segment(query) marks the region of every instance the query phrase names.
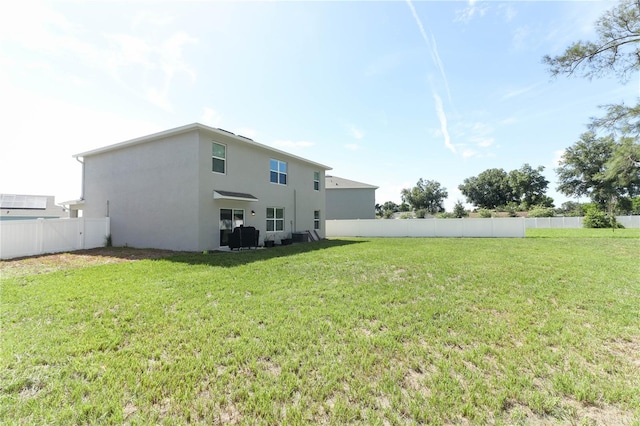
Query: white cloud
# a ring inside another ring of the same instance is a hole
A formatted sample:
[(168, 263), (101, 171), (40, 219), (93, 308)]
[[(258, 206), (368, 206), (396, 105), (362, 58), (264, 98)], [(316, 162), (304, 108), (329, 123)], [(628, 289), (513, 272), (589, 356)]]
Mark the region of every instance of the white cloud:
[(364, 137), (364, 133), (354, 125), (350, 125), (349, 127), (349, 131), (352, 136), (356, 139), (360, 140)]
[(222, 122), (222, 118), (220, 114), (215, 110), (211, 108), (206, 107), (203, 112), (201, 119), (203, 124), (213, 127), (220, 127)]
[(551, 167), (554, 168), (556, 168), (560, 166), (560, 163), (564, 154), (565, 154), (565, 150), (563, 148), (562, 150), (558, 150), (554, 151), (554, 158), (553, 158)]
[(482, 18), (486, 14), (488, 9), (485, 5), (482, 6), (476, 5), (476, 1), (469, 1), (468, 6), (462, 9), (456, 10), (456, 16), (455, 21), (458, 22), (468, 23), (473, 19), (477, 17)]
[(513, 89), (508, 90), (507, 93), (504, 94), (501, 99), (505, 100), (520, 96), (529, 92), (530, 92), (539, 86), (540, 84), (537, 83), (535, 84), (524, 87)]

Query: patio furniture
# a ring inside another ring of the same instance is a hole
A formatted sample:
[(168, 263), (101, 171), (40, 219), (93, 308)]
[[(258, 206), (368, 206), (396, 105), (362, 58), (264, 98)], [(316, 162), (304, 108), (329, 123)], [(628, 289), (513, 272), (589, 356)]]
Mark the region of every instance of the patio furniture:
[(248, 226), (246, 227), (241, 225), (241, 226), (234, 228), (233, 232), (229, 236), (229, 247), (231, 250), (236, 249), (240, 250), (244, 248), (252, 248), (257, 249), (259, 236), (259, 231), (254, 227)]

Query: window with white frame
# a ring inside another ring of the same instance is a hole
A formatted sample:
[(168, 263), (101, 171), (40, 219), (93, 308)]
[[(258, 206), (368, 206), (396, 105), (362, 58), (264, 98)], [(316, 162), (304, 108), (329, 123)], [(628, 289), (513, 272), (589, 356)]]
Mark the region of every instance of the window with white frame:
[(320, 173), (316, 171), (315, 173), (314, 171), (314, 183), (313, 181), (314, 189), (315, 191), (319, 191), (320, 187)]
[(279, 160), (274, 159), (270, 159), (270, 182), (283, 185), (287, 185), (287, 163)]
[(267, 232), (271, 232), (284, 231), (284, 208), (280, 207), (268, 207), (266, 211), (266, 228)]
[(226, 146), (222, 144), (216, 143), (214, 141), (212, 148), (212, 171), (216, 173), (220, 173), (222, 174), (226, 173)]
[(319, 230), (320, 228), (320, 210), (315, 210), (314, 213), (314, 228), (315, 230)]

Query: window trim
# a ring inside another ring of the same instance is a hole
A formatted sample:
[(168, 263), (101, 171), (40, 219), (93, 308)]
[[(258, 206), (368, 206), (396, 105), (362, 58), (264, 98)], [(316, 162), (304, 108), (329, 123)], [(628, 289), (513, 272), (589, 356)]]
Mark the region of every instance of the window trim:
[[(276, 233), (285, 231), (285, 207), (266, 207), (266, 233)], [(273, 225), (271, 231), (269, 225), (271, 221)], [(281, 211), (281, 217), (278, 217), (278, 212)], [(278, 224), (281, 223), (281, 229), (278, 229)], [(270, 210), (272, 215), (270, 218)]]
[[(227, 169), (226, 165), (227, 161), (227, 145), (214, 141), (212, 141), (212, 173), (220, 174), (222, 175), (226, 175), (227, 173)], [(213, 164), (215, 160), (219, 160), (223, 162), (224, 170), (225, 171), (221, 172), (214, 170), (214, 168)], [(216, 156), (215, 155), (214, 146), (217, 145), (224, 147), (224, 158)]]
[[(269, 181), (274, 184), (286, 186), (288, 183), (288, 162), (280, 160), (274, 158), (270, 158), (269, 163)], [(271, 167), (273, 162), (276, 162), (276, 168), (275, 170)], [(284, 165), (285, 172), (281, 172), (281, 165)], [(274, 172), (276, 176), (276, 181), (273, 180), (273, 176)]]
[(319, 210), (314, 210), (314, 230), (320, 230), (321, 220), (321, 211)]

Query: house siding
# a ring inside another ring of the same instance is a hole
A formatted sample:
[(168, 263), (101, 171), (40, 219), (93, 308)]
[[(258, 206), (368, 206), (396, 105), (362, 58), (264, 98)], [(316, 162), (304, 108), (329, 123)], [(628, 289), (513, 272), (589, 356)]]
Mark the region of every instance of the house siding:
[(359, 188), (347, 189), (343, 188), (341, 189), (328, 189), (326, 192), (326, 204), (327, 208), (326, 217), (327, 220), (356, 219), (375, 219), (375, 189), (371, 188)]
[(197, 214), (199, 202), (197, 180), (197, 140), (195, 133), (185, 133), (163, 139), (90, 156), (84, 158), (85, 168), (85, 204), (83, 213), (85, 217), (110, 217), (113, 245), (179, 250), (194, 250), (198, 243)]
[[(319, 209), (324, 220), (325, 192), (313, 190), (313, 172), (319, 172), (324, 182), (325, 167), (285, 153), (202, 126), (198, 126), (189, 130), (144, 142), (89, 153), (84, 157), (85, 169), (85, 217), (111, 217), (111, 231), (114, 245), (192, 251), (215, 249), (220, 246), (219, 218), (221, 208), (245, 210), (244, 225), (259, 228), (261, 242), (266, 232), (266, 208), (282, 206), (285, 210), (285, 232), (274, 235), (277, 241), (293, 232), (313, 229), (314, 211)], [(269, 161), (272, 158), (288, 162), (288, 185), (272, 184), (269, 178)], [(213, 141), (226, 145), (226, 174), (213, 173), (211, 166)], [(255, 202), (214, 198), (214, 190), (250, 193), (259, 199)], [(320, 235), (324, 237), (324, 224), (322, 220)]]

